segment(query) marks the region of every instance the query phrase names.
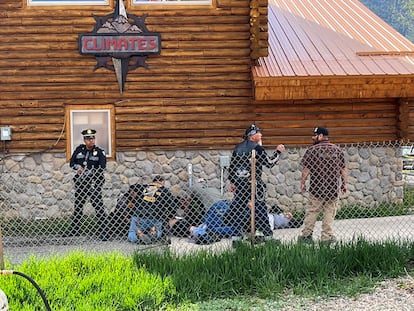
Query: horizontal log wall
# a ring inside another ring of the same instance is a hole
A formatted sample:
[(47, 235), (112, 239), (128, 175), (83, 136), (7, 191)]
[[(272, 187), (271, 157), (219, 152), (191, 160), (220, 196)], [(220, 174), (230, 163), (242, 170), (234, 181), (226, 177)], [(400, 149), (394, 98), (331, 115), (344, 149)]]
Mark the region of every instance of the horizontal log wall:
[(274, 145), (280, 142), (295, 145), (305, 145), (312, 142), (311, 137), (315, 126), (323, 126), (328, 128), (330, 133), (330, 139), (336, 143), (374, 142), (395, 140), (399, 138), (397, 131), (398, 127), (397, 121), (399, 104), (398, 100), (383, 100), (373, 99), (371, 100), (321, 100), (279, 101), (256, 102), (254, 113), (261, 120), (260, 124), (264, 129), (264, 143)]
[(78, 34), (92, 32), (95, 22), (92, 14), (102, 17), (115, 11), (111, 6), (98, 6), (24, 7), (22, 2), (8, 0), (0, 2), (0, 54), (0, 73), (3, 79), (0, 83), (0, 126), (12, 126), (12, 141), (7, 142), (7, 150), (11, 152), (47, 150), (52, 146), (55, 151), (65, 151), (65, 106), (70, 105), (114, 105), (116, 125), (116, 151), (192, 148), (203, 149), (231, 146), (235, 143), (246, 125), (253, 121), (250, 114), (252, 93), (251, 75), (250, 6), (247, 0), (218, 1), (214, 6), (154, 6), (142, 7), (127, 5), (127, 12), (138, 16), (147, 15), (145, 22), (150, 32), (160, 32), (162, 40), (162, 53), (147, 57), (148, 69), (139, 68), (129, 72), (124, 92), (120, 94), (115, 73), (103, 68), (93, 71), (96, 61), (93, 56), (81, 56), (78, 51)]
[(403, 108), (401, 113), (407, 117), (401, 119), (405, 120), (406, 123), (402, 125), (407, 125), (403, 128), (407, 128), (407, 132), (402, 133), (403, 137), (407, 140), (414, 142), (414, 99), (410, 99), (412, 100), (402, 100), (403, 104)]
[(66, 152), (65, 109), (68, 105), (115, 105), (116, 151), (141, 150), (212, 149), (230, 149), (240, 140), (246, 126), (253, 122), (264, 128), (265, 144), (283, 143), (293, 145), (309, 144), (313, 126), (322, 125), (330, 127), (332, 139), (337, 142), (380, 141), (414, 137), (414, 102), (395, 99), (350, 100), (346, 99), (286, 101), (282, 100), (254, 101), (251, 77), (251, 54), (250, 9), (248, 0), (218, 0), (214, 7), (175, 7), (151, 6), (147, 8), (128, 6), (127, 13), (139, 15), (149, 14), (145, 21), (149, 31), (162, 33), (162, 55), (150, 56), (146, 60), (150, 69), (140, 68), (129, 72), (124, 92), (120, 94), (115, 73), (102, 68), (94, 71), (95, 58), (78, 54), (78, 34), (91, 32), (95, 23), (92, 14), (102, 17), (113, 12), (113, 7), (24, 7), (20, 1), (5, 0), (0, 2), (0, 75), (0, 126), (12, 126), (12, 140), (4, 144), (8, 152), (17, 152), (51, 150), (59, 152)]

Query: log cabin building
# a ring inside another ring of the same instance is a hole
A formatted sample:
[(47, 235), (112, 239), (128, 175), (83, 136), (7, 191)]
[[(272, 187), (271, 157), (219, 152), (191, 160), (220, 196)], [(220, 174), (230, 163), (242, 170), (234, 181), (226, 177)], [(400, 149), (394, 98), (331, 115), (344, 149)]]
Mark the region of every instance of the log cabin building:
[[(303, 147), (309, 144), (311, 131), (317, 125), (327, 126), (335, 143), (377, 142), (414, 139), (414, 45), (356, 0), (319, 1), (305, 0), (177, 0), (165, 1), (119, 0), (2, 0), (0, 4), (0, 75), (0, 126), (6, 137), (2, 142), (2, 160), (14, 154), (62, 154), (67, 162), (75, 145), (81, 141), (80, 130), (92, 126), (102, 134), (100, 143), (106, 150), (110, 159), (120, 162), (132, 154), (155, 152), (159, 155), (180, 151), (229, 151), (239, 142), (248, 124), (255, 123), (265, 130), (265, 144), (271, 146), (278, 144)], [(140, 17), (140, 25), (150, 32), (160, 34), (160, 52), (142, 57), (140, 65), (130, 70), (121, 79), (110, 67), (116, 68), (114, 59), (106, 61), (107, 69), (92, 55), (81, 55), (79, 48), (80, 35), (94, 32), (101, 18), (125, 11), (130, 23), (132, 15)], [(13, 166), (2, 163), (8, 171)], [(9, 128), (12, 136), (6, 136)]]
[(12, 139), (4, 143), (7, 153), (41, 151), (69, 152), (70, 143), (73, 128), (71, 110), (110, 109), (111, 146), (115, 152), (151, 150), (231, 149), (239, 140), (246, 126), (253, 121), (265, 129), (267, 144), (303, 145), (309, 143), (309, 133), (316, 123), (330, 128), (336, 142), (378, 141), (414, 138), (414, 45), (357, 1), (326, 1), (233, 0), (153, 2), (123, 0), (126, 12), (139, 16), (146, 14), (145, 23), (149, 31), (161, 34), (162, 46), (160, 55), (150, 55), (146, 60), (147, 68), (142, 67), (129, 71), (121, 93), (114, 72), (103, 68), (94, 69), (96, 61), (93, 56), (81, 55), (78, 50), (78, 35), (92, 32), (95, 22), (93, 16), (104, 16), (116, 10), (116, 0), (68, 1), (25, 0), (0, 2), (1, 19), (0, 36), (2, 55), (0, 62), (1, 83), (0, 110), (0, 127), (11, 127)]

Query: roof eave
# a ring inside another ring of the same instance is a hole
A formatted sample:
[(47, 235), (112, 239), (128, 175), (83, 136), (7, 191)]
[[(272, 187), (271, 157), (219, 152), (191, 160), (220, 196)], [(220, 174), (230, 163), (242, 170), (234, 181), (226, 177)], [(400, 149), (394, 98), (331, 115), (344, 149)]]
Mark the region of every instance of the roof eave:
[(414, 98), (414, 75), (381, 75), (359, 76), (301, 76), (279, 77), (259, 77), (253, 73), (253, 78), (255, 97), (256, 101), (296, 100), (317, 99), (356, 99), (393, 98)]

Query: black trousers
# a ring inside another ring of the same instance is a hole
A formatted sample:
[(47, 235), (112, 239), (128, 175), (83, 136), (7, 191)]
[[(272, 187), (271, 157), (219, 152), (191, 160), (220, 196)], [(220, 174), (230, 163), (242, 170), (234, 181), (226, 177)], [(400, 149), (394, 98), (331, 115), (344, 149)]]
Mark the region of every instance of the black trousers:
[(83, 215), (83, 208), (88, 199), (89, 199), (95, 211), (97, 218), (97, 222), (98, 226), (99, 234), (106, 234), (106, 215), (104, 205), (103, 203), (102, 190), (101, 186), (98, 186), (92, 183), (85, 184), (77, 183), (75, 185), (75, 193), (74, 212), (72, 218), (72, 222), (71, 229), (74, 233), (78, 233), (80, 228), (80, 221)]
[[(245, 179), (238, 179), (235, 183), (235, 192), (233, 201), (232, 201), (226, 214), (226, 219), (225, 223), (233, 227), (234, 231), (233, 236), (241, 236), (243, 232), (247, 231), (250, 225), (251, 211), (248, 205), (251, 199), (251, 185), (249, 181)], [(271, 236), (273, 233), (270, 227), (265, 199), (265, 187), (262, 182), (258, 182), (256, 186), (255, 205), (255, 228), (261, 231), (266, 236)]]

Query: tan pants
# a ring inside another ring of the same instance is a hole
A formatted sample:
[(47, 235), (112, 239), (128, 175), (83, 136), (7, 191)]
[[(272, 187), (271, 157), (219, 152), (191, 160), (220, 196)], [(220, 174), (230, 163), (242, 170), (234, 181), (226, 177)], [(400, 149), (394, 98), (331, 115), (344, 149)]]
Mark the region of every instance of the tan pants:
[(308, 236), (312, 236), (315, 224), (318, 216), (322, 210), (323, 214), (321, 240), (329, 240), (334, 238), (333, 231), (333, 224), (338, 204), (338, 198), (332, 199), (327, 199), (317, 198), (313, 196), (310, 196), (306, 210), (304, 222), (304, 227), (302, 231), (302, 236), (306, 237)]

